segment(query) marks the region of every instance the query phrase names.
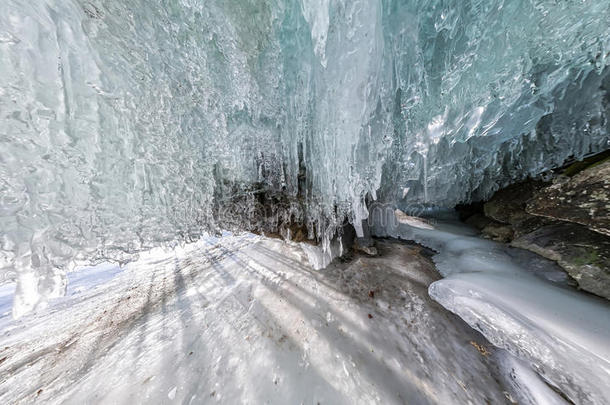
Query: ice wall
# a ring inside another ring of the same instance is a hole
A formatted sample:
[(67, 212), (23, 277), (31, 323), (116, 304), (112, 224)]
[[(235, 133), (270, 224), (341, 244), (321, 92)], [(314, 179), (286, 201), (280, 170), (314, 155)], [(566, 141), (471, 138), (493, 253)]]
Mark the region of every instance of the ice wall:
[(364, 202), (366, 195), (406, 207), (414, 203), (445, 206), (488, 195), (500, 185), (556, 165), (572, 155), (577, 157), (608, 147), (608, 70), (610, 43), (610, 4), (606, 1), (490, 0), (486, 1), (310, 0), (145, 0), (3, 0), (0, 11), (0, 278), (19, 279), (23, 308), (36, 307), (40, 295), (61, 294), (64, 273), (78, 260), (129, 260), (135, 252), (157, 245), (196, 238), (204, 231), (221, 227), (273, 229), (289, 221), (307, 224), (310, 236), (327, 240), (346, 217), (356, 223), (367, 214)]

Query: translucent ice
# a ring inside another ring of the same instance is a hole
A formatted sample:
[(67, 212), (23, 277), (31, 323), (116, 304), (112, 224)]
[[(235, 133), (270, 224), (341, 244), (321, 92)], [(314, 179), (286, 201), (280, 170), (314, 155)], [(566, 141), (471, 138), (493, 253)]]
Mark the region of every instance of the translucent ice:
[[(403, 221), (382, 221), (383, 214), (394, 215), (392, 210), (372, 211), (371, 221), (374, 233), (379, 236), (391, 236), (415, 240), (439, 252), (434, 258), (437, 269), (445, 278), (430, 285), (429, 294), (444, 307), (457, 314), (492, 343), (519, 358), (553, 386), (557, 387), (575, 403), (607, 404), (610, 400), (610, 340), (610, 304), (605, 300), (569, 289), (550, 262), (545, 269), (533, 260), (526, 260), (503, 245), (469, 235), (469, 231), (451, 223), (437, 221), (432, 229), (411, 226)], [(528, 395), (535, 399), (546, 394), (538, 388), (532, 386)], [(528, 370), (516, 370), (522, 376)], [(405, 215), (396, 215), (400, 219)]]
[(610, 378), (610, 307), (602, 300), (593, 298), (555, 286), (525, 274), (487, 273), (466, 273), (448, 277), (430, 286), (430, 295), (445, 307), (458, 315), (476, 329), (483, 333), (492, 343), (527, 361), (541, 375), (557, 387), (576, 403), (606, 404), (610, 398), (610, 390), (607, 383)]
[(64, 275), (76, 261), (131, 260), (135, 253), (153, 246), (198, 238), (203, 231), (220, 227), (273, 230), (290, 221), (307, 225), (309, 236), (327, 240), (346, 219), (356, 223), (367, 217), (366, 196), (408, 207), (415, 203), (445, 206), (489, 195), (502, 184), (608, 147), (608, 107), (610, 31), (610, 6), (607, 1), (435, 0), (404, 1), (336, 0), (151, 1), (135, 0), (3, 0), (0, 7), (0, 278), (17, 280), (33, 293), (23, 301), (28, 308), (44, 303), (37, 295), (51, 295), (65, 288)]

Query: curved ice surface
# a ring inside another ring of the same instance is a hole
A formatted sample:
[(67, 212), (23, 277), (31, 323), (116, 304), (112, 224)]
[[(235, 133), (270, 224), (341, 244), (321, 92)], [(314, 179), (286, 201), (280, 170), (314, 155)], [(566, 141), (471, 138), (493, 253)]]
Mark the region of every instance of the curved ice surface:
[[(445, 277), (429, 285), (429, 295), (447, 309), (459, 316), (496, 346), (521, 359), (517, 363), (529, 366), (553, 386), (557, 387), (575, 403), (607, 404), (610, 399), (610, 341), (610, 306), (606, 300), (568, 288), (558, 274), (562, 271), (551, 266), (545, 268), (535, 261), (510, 251), (505, 245), (469, 235), (469, 231), (449, 222), (439, 221), (432, 224), (435, 229), (418, 227), (404, 220), (405, 215), (395, 215), (401, 221), (389, 222), (388, 217), (384, 222), (382, 215), (393, 216), (393, 210), (372, 211), (371, 221), (373, 234), (383, 237), (389, 236), (414, 240), (439, 252), (433, 258), (438, 271)], [(540, 388), (541, 384), (534, 380), (528, 395), (534, 402), (547, 403)], [(516, 373), (528, 372), (526, 368)]]
[(457, 274), (432, 284), (429, 290), (430, 295), (443, 306), (458, 315), (495, 345), (506, 349), (512, 354), (525, 360), (542, 376), (556, 386), (575, 403), (606, 404), (610, 398), (610, 391), (607, 382), (610, 378), (610, 345), (607, 340), (610, 335), (610, 307), (601, 299), (594, 299), (577, 292), (563, 289), (522, 273), (515, 274), (498, 272)]
[(135, 252), (159, 244), (191, 239), (216, 226), (271, 229), (289, 220), (307, 224), (311, 236), (328, 239), (345, 217), (355, 222), (367, 216), (364, 201), (367, 195), (403, 206), (418, 203), (448, 206), (460, 201), (487, 196), (501, 184), (557, 165), (572, 155), (577, 157), (608, 147), (607, 93), (610, 40), (610, 4), (606, 1), (494, 1), (246, 0), (240, 1), (46, 0), (35, 1), (7, 0), (0, 3), (0, 277), (19, 280), (23, 307), (36, 307), (39, 295), (62, 293), (63, 275), (75, 260), (129, 260)]

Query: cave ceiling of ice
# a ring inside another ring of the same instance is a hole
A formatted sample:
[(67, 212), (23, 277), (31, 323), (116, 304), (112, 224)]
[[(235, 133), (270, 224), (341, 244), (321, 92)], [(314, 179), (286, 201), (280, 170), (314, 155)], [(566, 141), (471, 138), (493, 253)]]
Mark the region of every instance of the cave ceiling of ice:
[(412, 205), (447, 206), (488, 197), (497, 187), (609, 147), (610, 11), (608, 0), (138, 0), (3, 0), (0, 6), (0, 265), (3, 280), (34, 272), (39, 278), (70, 266), (76, 260), (128, 259), (131, 253), (156, 245), (195, 238), (203, 232), (218, 228), (269, 229), (289, 220), (307, 224), (313, 237), (329, 236), (341, 222), (366, 217), (365, 199), (376, 199), (406, 208)]

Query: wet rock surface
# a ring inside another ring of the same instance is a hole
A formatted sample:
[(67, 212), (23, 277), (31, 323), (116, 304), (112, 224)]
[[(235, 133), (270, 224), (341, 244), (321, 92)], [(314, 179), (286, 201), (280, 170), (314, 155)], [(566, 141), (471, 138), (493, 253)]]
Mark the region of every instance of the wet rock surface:
[(501, 189), (488, 201), (461, 210), (462, 217), (466, 223), (480, 230), (483, 237), (528, 250), (555, 261), (575, 280), (579, 288), (610, 300), (610, 159), (606, 153), (573, 164), (555, 172), (553, 181), (530, 180)]
[(610, 241), (607, 237), (591, 231), (584, 226), (566, 223), (555, 223), (555, 224), (543, 226), (512, 241), (512, 246), (529, 250), (549, 259), (556, 261), (578, 284), (579, 288), (610, 300)]
[(492, 240), (500, 242), (508, 242), (512, 240), (514, 235), (514, 230), (510, 225), (500, 224), (492, 222), (485, 226), (482, 230), (482, 234), (486, 237)]
[(533, 196), (535, 192), (544, 186), (543, 182), (530, 180), (507, 187), (496, 192), (490, 200), (484, 204), (483, 208), (485, 216), (501, 223), (510, 224), (518, 224), (529, 217), (525, 211), (526, 204)]
[(566, 177), (561, 178), (553, 184), (537, 191), (533, 197), (527, 204), (526, 211), (531, 214), (581, 224), (594, 231), (610, 236), (610, 157), (605, 160), (599, 162), (570, 178)]

